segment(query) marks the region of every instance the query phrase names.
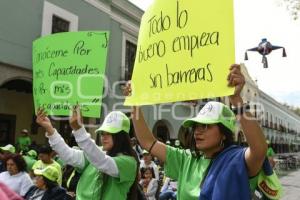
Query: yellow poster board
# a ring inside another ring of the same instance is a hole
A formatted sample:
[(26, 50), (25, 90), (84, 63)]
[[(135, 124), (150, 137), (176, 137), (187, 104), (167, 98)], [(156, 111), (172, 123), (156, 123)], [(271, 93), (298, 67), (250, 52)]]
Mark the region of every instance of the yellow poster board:
[(135, 62), (132, 78), (132, 88), (133, 92), (131, 96), (126, 98), (124, 105), (143, 105), (172, 102), (225, 96), (233, 94), (234, 89), (227, 86), (227, 77), (230, 65), (234, 63), (235, 59), (234, 44), (234, 23), (233, 0), (211, 0), (207, 1), (197, 0), (155, 0), (151, 7), (145, 12), (142, 18), (139, 36)]

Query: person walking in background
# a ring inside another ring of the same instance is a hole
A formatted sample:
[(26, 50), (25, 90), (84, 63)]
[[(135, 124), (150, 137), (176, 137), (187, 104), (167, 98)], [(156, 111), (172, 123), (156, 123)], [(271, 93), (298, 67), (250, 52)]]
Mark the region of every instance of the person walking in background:
[(103, 151), (98, 147), (87, 132), (82, 124), (79, 108), (75, 108), (70, 119), (70, 125), (73, 130), (73, 134), (81, 150), (71, 149), (64, 141), (57, 131), (53, 127), (49, 119), (43, 110), (39, 110), (37, 114), (37, 123), (43, 127), (47, 131), (46, 135), (52, 148), (57, 152), (59, 156), (65, 163), (73, 166), (82, 172), (77, 187), (76, 200), (97, 200), (101, 199), (106, 200), (114, 199), (123, 200), (127, 199), (132, 200), (136, 199), (138, 179), (137, 175), (139, 167), (138, 164), (139, 160), (131, 146), (129, 134), (130, 128), (130, 123), (129, 119), (124, 113), (117, 111), (113, 111), (106, 116), (102, 125), (95, 132), (101, 135), (101, 142), (103, 146)]
[(17, 151), (22, 153), (25, 154), (29, 149), (30, 144), (31, 146), (31, 138), (29, 137), (29, 133), (27, 129), (23, 129), (20, 134), (21, 135), (17, 137), (16, 145), (17, 147)]
[(33, 184), (33, 183), (29, 175), (26, 171), (26, 164), (24, 160), (20, 154), (9, 154), (5, 162), (6, 164), (7, 171), (0, 173), (0, 182), (4, 183), (6, 185), (12, 190), (14, 191), (21, 196), (24, 197), (24, 196), (28, 190)]
[[(137, 139), (143, 148), (156, 157), (165, 163), (165, 172), (166, 176), (178, 181), (177, 194), (177, 198), (183, 200), (210, 199), (216, 200), (223, 199), (225, 200), (238, 199), (246, 200), (251, 198), (250, 185), (249, 177), (256, 176), (261, 169), (266, 154), (267, 148), (266, 140), (259, 125), (246, 108), (240, 94), (245, 83), (245, 79), (241, 72), (239, 65), (234, 64), (230, 67), (230, 71), (228, 77), (228, 85), (235, 88), (234, 94), (229, 97), (231, 105), (235, 106), (235, 115), (229, 107), (219, 102), (209, 102), (203, 107), (195, 118), (188, 119), (183, 122), (183, 127), (192, 127), (193, 137), (192, 151), (188, 151), (174, 148), (157, 141), (146, 124), (142, 110), (138, 107), (133, 107), (132, 114), (132, 119)], [(237, 119), (242, 128), (249, 146), (246, 148), (235, 146), (233, 140)], [(124, 91), (124, 95), (130, 95), (131, 91), (129, 83)], [(193, 150), (197, 153), (192, 154)]]

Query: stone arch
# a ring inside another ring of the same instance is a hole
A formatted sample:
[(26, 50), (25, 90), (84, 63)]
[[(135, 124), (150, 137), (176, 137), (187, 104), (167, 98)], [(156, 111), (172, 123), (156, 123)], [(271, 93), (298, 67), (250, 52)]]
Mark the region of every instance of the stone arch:
[(0, 85), (1, 86), (6, 84), (12, 81), (19, 80), (27, 82), (32, 83), (32, 78), (21, 76), (12, 76), (14, 77), (10, 77), (4, 80), (1, 80)]
[[(0, 79), (0, 94), (1, 104), (3, 105), (0, 109), (0, 121), (6, 122), (1, 125), (2, 130), (0, 130), (2, 135), (8, 134), (10, 136), (5, 138), (6, 141), (0, 141), (2, 143), (10, 143), (14, 144), (16, 137), (18, 137), (22, 129), (27, 129), (31, 133), (37, 133), (37, 126), (34, 122), (34, 118), (32, 90), (32, 79), (27, 76), (14, 76), (10, 75), (5, 77), (5, 79)], [(1, 77), (4, 77), (2, 74)]]
[(32, 81), (33, 80), (22, 77), (16, 77), (8, 79), (0, 85), (0, 89), (15, 90), (13, 91), (19, 92), (32, 93)]
[(169, 121), (162, 119), (163, 120), (159, 120), (154, 124), (153, 128), (153, 132), (155, 136), (159, 139), (160, 139), (164, 142), (167, 142), (165, 141), (170, 140), (170, 136), (173, 132), (174, 134), (174, 129)]
[(21, 80), (28, 81), (32, 83), (32, 70), (14, 66), (0, 63), (0, 86), (9, 81), (14, 80)]

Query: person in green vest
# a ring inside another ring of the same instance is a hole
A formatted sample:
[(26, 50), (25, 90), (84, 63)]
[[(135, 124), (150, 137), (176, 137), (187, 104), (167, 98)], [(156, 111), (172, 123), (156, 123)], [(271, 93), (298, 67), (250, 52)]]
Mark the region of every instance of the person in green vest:
[(27, 169), (26, 167), (28, 173), (29, 173), (31, 177), (35, 177), (34, 176), (32, 168), (34, 164), (37, 160), (36, 161), (37, 156), (37, 152), (34, 150), (30, 150), (25, 154), (27, 155), (23, 155), (23, 159), (24, 159), (27, 165)]
[(30, 146), (32, 142), (30, 136), (29, 138), (29, 133), (27, 129), (23, 129), (21, 132), (20, 136), (18, 137), (16, 142), (17, 146), (18, 153), (19, 152), (23, 152), (23, 154), (27, 154), (25, 153), (29, 150), (29, 146)]
[(130, 126), (129, 118), (123, 113), (118, 111), (113, 111), (106, 116), (103, 123), (95, 132), (100, 135), (103, 150), (96, 145), (95, 142), (87, 132), (82, 124), (82, 120), (79, 109), (75, 108), (70, 119), (70, 125), (73, 130), (73, 134), (77, 143), (81, 150), (71, 149), (64, 141), (60, 134), (53, 127), (49, 119), (43, 110), (38, 110), (36, 122), (47, 130), (46, 136), (49, 140), (51, 146), (58, 154), (65, 163), (76, 167), (76, 169), (81, 170), (81, 174), (76, 191), (76, 200), (111, 200), (115, 199), (122, 200), (132, 200), (136, 199), (138, 179), (138, 159), (134, 151), (131, 146), (129, 134)]

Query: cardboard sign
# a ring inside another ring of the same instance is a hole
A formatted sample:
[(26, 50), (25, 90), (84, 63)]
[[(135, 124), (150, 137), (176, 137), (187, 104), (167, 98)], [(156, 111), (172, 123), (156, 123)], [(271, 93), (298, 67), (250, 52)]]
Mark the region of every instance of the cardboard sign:
[(80, 105), (83, 116), (90, 117), (100, 117), (105, 68), (106, 64), (107, 51), (109, 38), (109, 32), (68, 32), (51, 35), (41, 38), (33, 42), (33, 90), (35, 110), (42, 106), (47, 111), (49, 115), (60, 115), (69, 116), (74, 106), (78, 104)]
[(215, 0), (206, 1), (196, 0), (156, 0), (143, 16), (141, 24), (134, 68), (132, 79), (132, 87), (133, 91), (132, 96), (126, 98), (125, 105), (142, 105), (180, 101), (226, 96), (233, 94), (234, 89), (227, 86), (227, 76), (229, 73), (229, 67), (235, 62), (234, 41), (233, 0), (225, 0), (221, 1)]

